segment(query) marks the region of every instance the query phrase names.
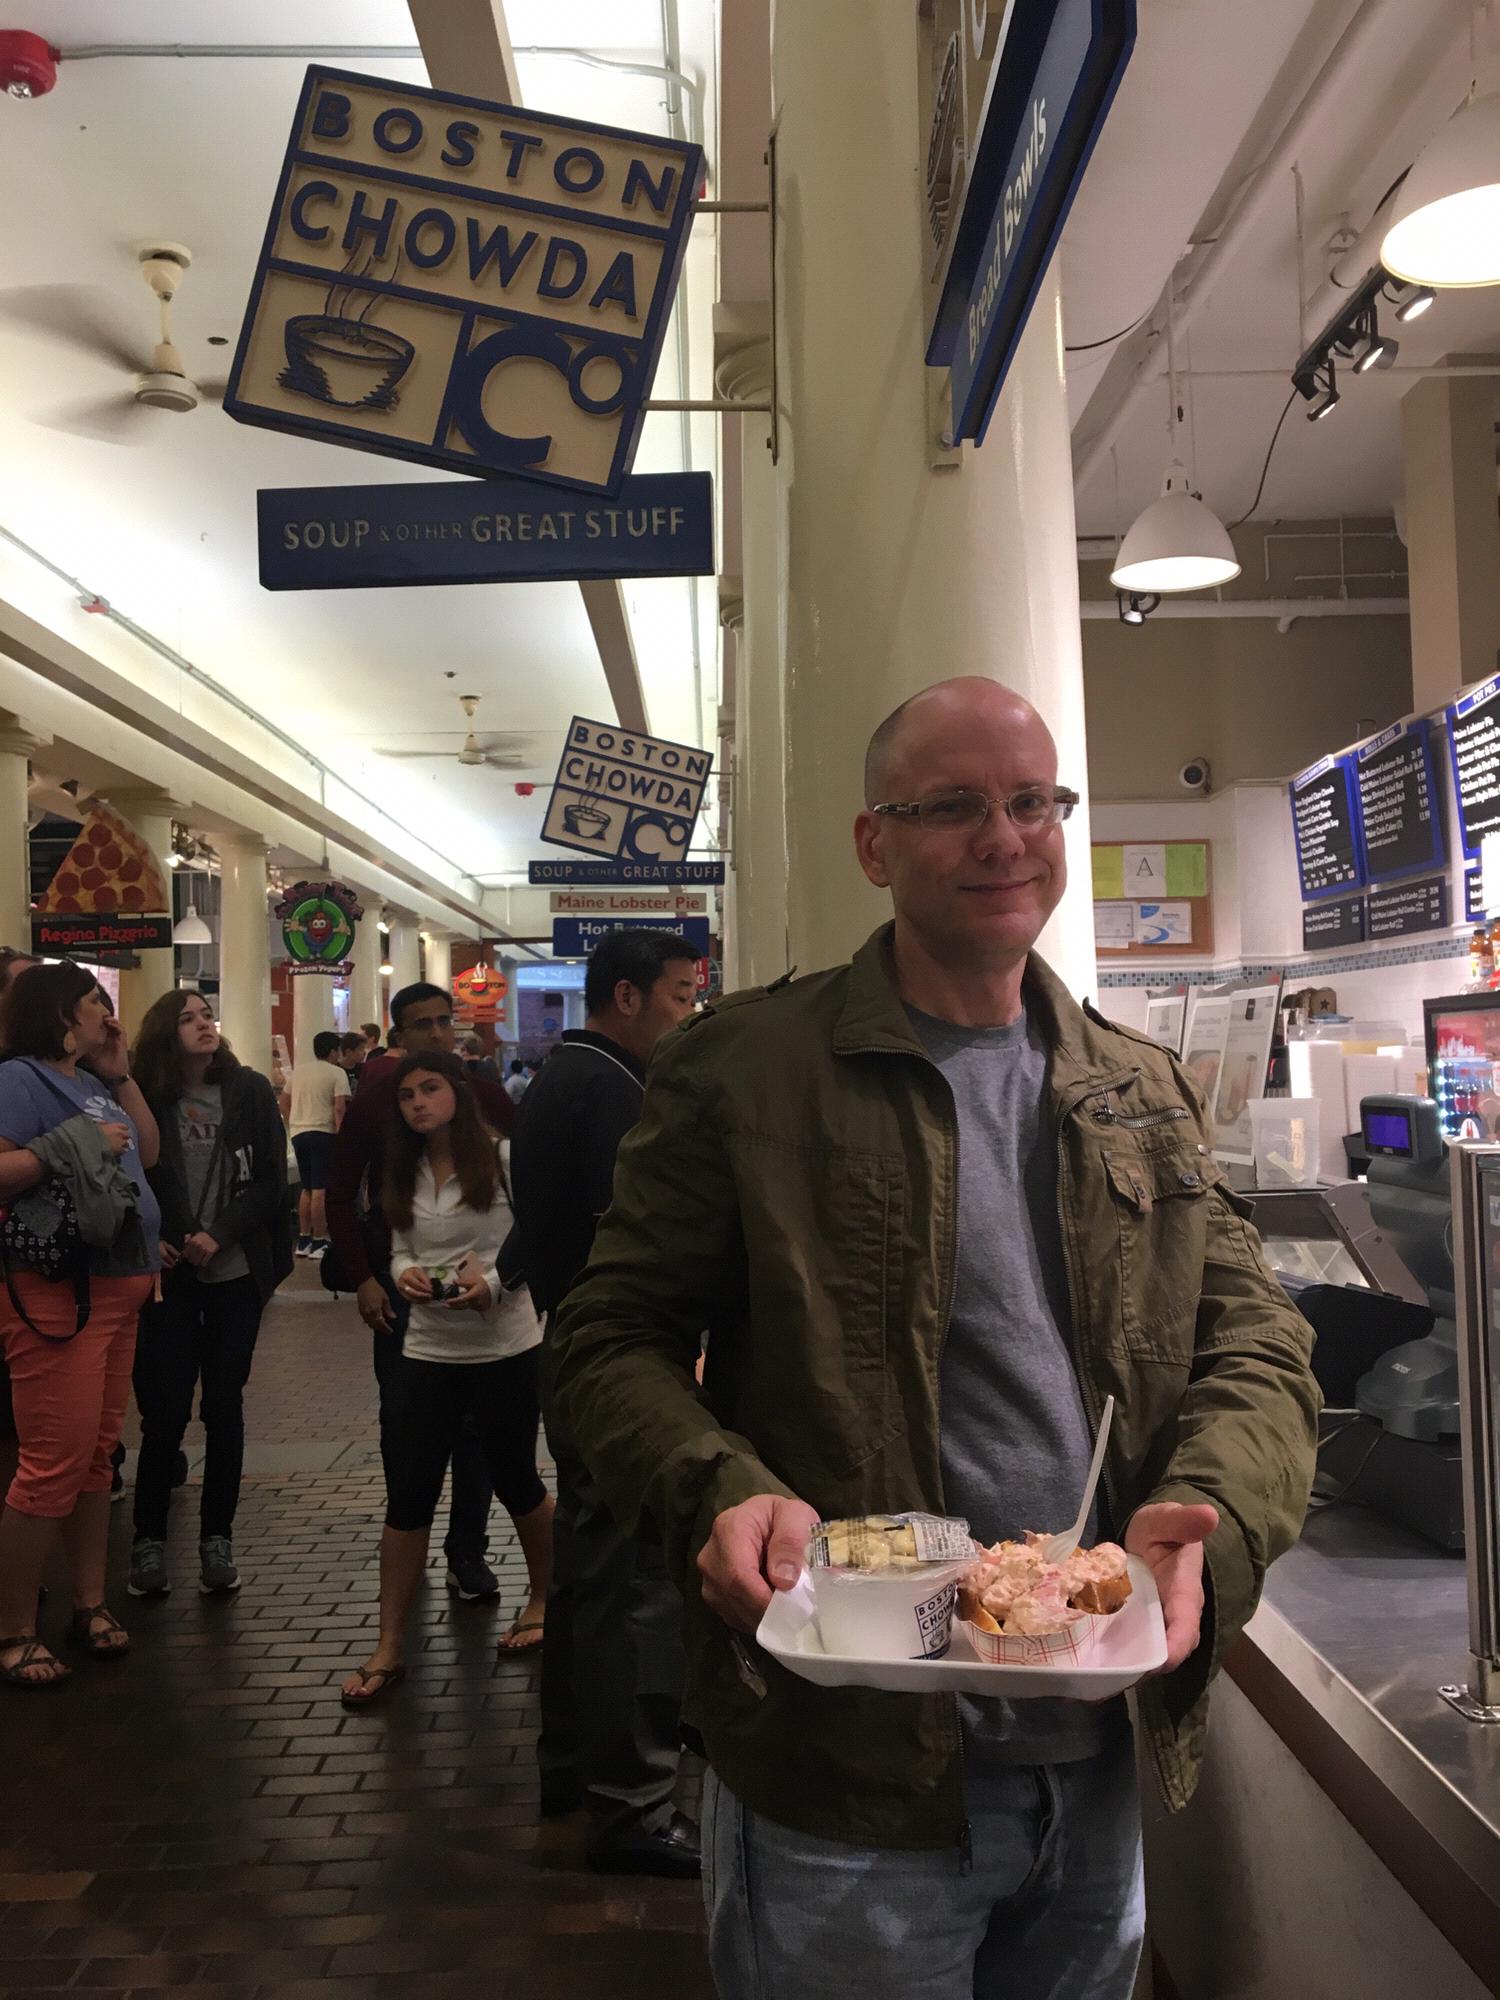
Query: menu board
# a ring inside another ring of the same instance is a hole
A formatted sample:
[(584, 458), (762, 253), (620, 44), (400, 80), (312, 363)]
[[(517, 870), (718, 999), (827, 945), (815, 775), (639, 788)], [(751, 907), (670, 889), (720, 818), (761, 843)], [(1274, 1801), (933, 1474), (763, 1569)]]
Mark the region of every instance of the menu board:
[(1368, 937), (1371, 942), (1446, 928), (1448, 924), (1447, 881), (1442, 876), (1430, 880), (1371, 891), (1368, 900)]
[(1325, 758), (1292, 780), (1289, 787), (1303, 900), (1308, 901), (1362, 886), (1364, 879), (1358, 820), (1358, 805), (1352, 757), (1348, 753)]
[(1450, 750), (1464, 848), (1468, 857), (1477, 857), (1484, 834), (1500, 831), (1500, 676), (1496, 676), (1465, 693), (1447, 708)]
[(1424, 717), (1396, 724), (1357, 749), (1356, 766), (1361, 831), (1367, 879), (1372, 885), (1443, 867), (1446, 859), (1444, 833), (1437, 800), (1429, 720)]
[(1304, 953), (1364, 942), (1366, 934), (1366, 913), (1364, 896), (1325, 900), (1302, 908), (1302, 936)]

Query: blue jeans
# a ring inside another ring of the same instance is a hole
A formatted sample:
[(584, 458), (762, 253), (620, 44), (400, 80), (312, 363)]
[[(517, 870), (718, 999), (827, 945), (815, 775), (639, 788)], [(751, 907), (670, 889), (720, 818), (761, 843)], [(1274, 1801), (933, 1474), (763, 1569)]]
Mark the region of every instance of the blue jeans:
[(965, 1783), (973, 1862), (964, 1873), (959, 1850), (865, 1849), (796, 1832), (746, 1810), (710, 1770), (705, 1779), (702, 1826), (704, 1888), (710, 1923), (710, 1958), (720, 2000), (939, 2000), (1130, 2000), (1143, 1940), (1144, 1904), (1139, 1801), (1131, 1735), (1126, 1731), (1100, 1756), (1070, 1765), (1020, 1766)]

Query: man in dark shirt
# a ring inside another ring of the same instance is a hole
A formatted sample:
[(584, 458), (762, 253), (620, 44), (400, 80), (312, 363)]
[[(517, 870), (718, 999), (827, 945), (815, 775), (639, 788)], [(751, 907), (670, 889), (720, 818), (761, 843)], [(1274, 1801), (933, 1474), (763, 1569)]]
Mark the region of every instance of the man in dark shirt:
[[(677, 1776), (682, 1673), (680, 1596), (667, 1576), (659, 1549), (621, 1531), (552, 1409), (550, 1353), (543, 1342), (542, 1407), (558, 1479), (553, 1580), (547, 1611), (541, 1681), (542, 1729), (538, 1749), (543, 1814), (566, 1812), (585, 1798), (590, 1811), (589, 1860), (605, 1872), (696, 1875), (699, 1861), (697, 1830), (670, 1802)], [(603, 939), (590, 958), (585, 987), (586, 1028), (566, 1034), (516, 1107), (511, 1176), (522, 1263), (537, 1308), (551, 1319), (588, 1260), (596, 1224), (610, 1202), (616, 1151), (640, 1114), (647, 1062), (658, 1040), (691, 1012), (695, 998), (695, 954), (676, 933), (620, 930)]]
[[(378, 1207), (388, 1137), (398, 1117), (394, 1077), (404, 1054), (453, 1052), (455, 1040), (451, 997), (437, 985), (419, 981), (398, 991), (391, 1000), (391, 1050), (368, 1058), (335, 1141), (326, 1196), (328, 1226), (336, 1262), (346, 1282), (355, 1287), (360, 1314), (372, 1331), (375, 1374), (382, 1385), (402, 1342), (408, 1309), (389, 1282), (391, 1236)], [(487, 1523), (494, 1487), (478, 1440), (465, 1432), (453, 1454), (450, 1517), (444, 1544), (448, 1586), (464, 1601), (496, 1597), (500, 1585), (486, 1561)], [(514, 1108), (499, 1082), (480, 1076), (473, 1083), (483, 1116), (498, 1133), (509, 1134)], [(368, 1205), (363, 1217), (359, 1207), (362, 1189)]]

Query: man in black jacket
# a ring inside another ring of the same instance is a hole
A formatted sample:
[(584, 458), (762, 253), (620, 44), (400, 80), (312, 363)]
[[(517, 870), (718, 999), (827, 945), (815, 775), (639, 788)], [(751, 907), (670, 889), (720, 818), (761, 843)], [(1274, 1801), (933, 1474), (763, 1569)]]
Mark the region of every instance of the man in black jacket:
[[(544, 1815), (568, 1811), (585, 1797), (590, 1811), (589, 1860), (605, 1872), (693, 1875), (698, 1871), (697, 1829), (671, 1806), (677, 1771), (682, 1673), (680, 1596), (668, 1578), (659, 1552), (621, 1531), (552, 1408), (550, 1353), (544, 1343), (542, 1362), (543, 1414), (557, 1473), (554, 1570), (547, 1611), (541, 1681), (542, 1729), (538, 1749)], [(551, 1319), (588, 1260), (597, 1221), (609, 1205), (617, 1147), (641, 1114), (646, 1064), (658, 1040), (691, 1012), (695, 998), (695, 954), (678, 933), (621, 929), (603, 939), (590, 958), (585, 985), (586, 1028), (567, 1033), (517, 1105), (510, 1163), (522, 1263), (537, 1308)]]

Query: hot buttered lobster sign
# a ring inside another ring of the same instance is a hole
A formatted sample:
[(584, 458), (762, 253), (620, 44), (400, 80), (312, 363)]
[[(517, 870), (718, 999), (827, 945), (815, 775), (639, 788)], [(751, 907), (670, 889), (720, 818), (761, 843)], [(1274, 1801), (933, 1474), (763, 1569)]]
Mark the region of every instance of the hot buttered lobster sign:
[(234, 418), (469, 473), (519, 475), (584, 490), (613, 494), (631, 466), (677, 283), (704, 165), (698, 146), (313, 65), (306, 74), (223, 407)]
[(301, 881), (288, 888), (274, 910), (282, 925), (290, 973), (338, 975), (349, 971), (349, 955), (354, 943), (356, 923), (365, 914), (354, 892), (336, 881)]

